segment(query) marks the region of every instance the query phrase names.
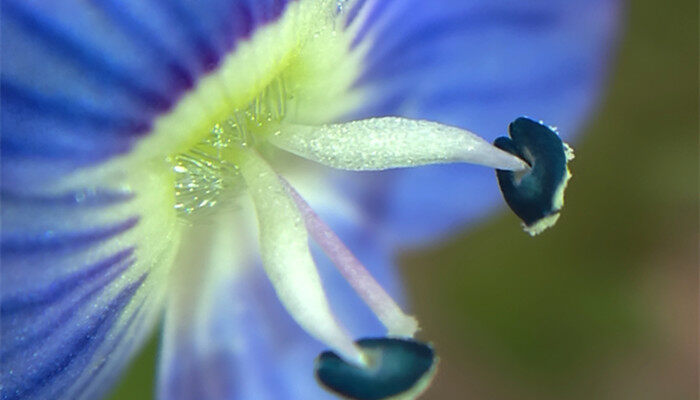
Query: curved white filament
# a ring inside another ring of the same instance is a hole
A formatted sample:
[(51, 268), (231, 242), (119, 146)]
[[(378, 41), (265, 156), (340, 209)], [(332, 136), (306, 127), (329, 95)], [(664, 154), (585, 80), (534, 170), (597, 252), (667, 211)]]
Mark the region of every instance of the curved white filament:
[(415, 318), (404, 313), (391, 297), (371, 275), (362, 264), (343, 243), (331, 229), (312, 209), (293, 187), (281, 178), (304, 218), (308, 230), (313, 239), (319, 245), (360, 297), (371, 309), (387, 329), (389, 335), (412, 337), (418, 329), (418, 324)]
[(308, 237), (304, 222), (294, 202), (289, 196), (274, 170), (253, 150), (242, 147), (233, 155), (247, 186), (256, 211), (259, 228), (260, 249), (265, 270), (280, 300), (290, 314), (309, 334), (335, 350), (347, 361), (361, 365), (366, 363), (364, 355), (336, 319), (331, 310), (315, 265), (308, 248)]
[(497, 148), (471, 132), (462, 129), (433, 122), (395, 117), (384, 117), (318, 126), (283, 124), (269, 137), (269, 141), (276, 146), (310, 160), (335, 168), (349, 170), (376, 170), (432, 164), (460, 162), (476, 164), (504, 170), (522, 170), (528, 168), (527, 164), (517, 157)]

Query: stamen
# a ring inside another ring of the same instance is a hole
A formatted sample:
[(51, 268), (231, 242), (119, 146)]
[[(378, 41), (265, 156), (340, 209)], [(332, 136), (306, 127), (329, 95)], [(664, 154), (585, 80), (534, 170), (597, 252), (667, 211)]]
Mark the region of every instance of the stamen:
[(418, 329), (418, 323), (414, 317), (406, 315), (388, 294), (324, 221), (315, 213), (309, 205), (290, 184), (280, 177), (291, 197), (295, 202), (305, 221), (307, 229), (311, 236), (322, 249), (361, 298), (371, 309), (387, 329), (390, 336), (399, 336), (412, 337)]
[(528, 168), (527, 164), (517, 157), (497, 148), (471, 132), (462, 129), (428, 121), (414, 120), (396, 117), (385, 117), (319, 126), (309, 126), (289, 124), (280, 125), (268, 138), (271, 143), (287, 151), (328, 166), (348, 170), (378, 170), (441, 163), (464, 162), (482, 165), (503, 170), (522, 170)]
[(260, 248), (264, 267), (269, 278), (273, 285), (280, 300), (292, 317), (312, 336), (338, 351), (346, 361), (361, 366), (366, 366), (366, 359), (363, 353), (337, 321), (333, 314), (323, 289), (319, 275), (308, 248), (308, 237), (303, 220), (294, 202), (289, 196), (274, 170), (253, 150), (242, 146), (229, 154), (238, 166), (253, 201), (258, 219)]

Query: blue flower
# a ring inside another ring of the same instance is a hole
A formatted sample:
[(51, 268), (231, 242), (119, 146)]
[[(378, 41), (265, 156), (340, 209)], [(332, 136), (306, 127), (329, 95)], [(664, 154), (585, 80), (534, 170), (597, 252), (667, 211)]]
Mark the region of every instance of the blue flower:
[[(169, 0), (45, 2), (2, 0), (1, 140), (2, 262), (0, 285), (0, 398), (5, 399), (101, 398), (159, 322), (164, 321), (157, 393), (162, 399), (312, 399), (330, 396), (313, 381), (314, 357), (329, 346), (349, 367), (371, 364), (371, 352), (354, 341), (362, 336), (412, 337), (419, 325), (400, 309), (400, 279), (391, 265), (392, 248), (433, 238), (484, 216), (499, 201), (492, 170), (465, 164), (469, 162), (503, 170), (528, 169), (522, 160), (489, 144), (517, 115), (528, 114), (558, 125), (564, 137), (576, 131), (592, 106), (605, 69), (618, 8), (614, 0), (532, 2), (459, 0), (434, 1), (214, 0), (195, 2)], [(308, 236), (319, 245), (309, 251)]]

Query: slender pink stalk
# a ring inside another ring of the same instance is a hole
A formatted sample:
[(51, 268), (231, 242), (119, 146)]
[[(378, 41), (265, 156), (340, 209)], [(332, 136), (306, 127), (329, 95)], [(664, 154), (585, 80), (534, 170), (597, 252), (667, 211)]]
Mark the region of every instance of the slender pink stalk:
[(310, 206), (284, 178), (280, 177), (297, 206), (305, 221), (306, 228), (311, 236), (327, 255), (356, 292), (369, 307), (387, 329), (389, 335), (413, 337), (418, 328), (417, 321), (413, 317), (406, 315), (390, 296), (372, 276), (362, 264), (351, 252), (325, 222), (314, 212)]

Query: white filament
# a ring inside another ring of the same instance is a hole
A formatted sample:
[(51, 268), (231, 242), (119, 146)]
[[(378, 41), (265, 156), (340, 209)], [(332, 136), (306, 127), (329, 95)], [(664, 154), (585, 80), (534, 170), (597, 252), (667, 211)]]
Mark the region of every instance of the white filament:
[(322, 249), (357, 293), (379, 319), (387, 329), (389, 335), (412, 337), (418, 329), (418, 324), (415, 318), (406, 315), (388, 294), (330, 228), (311, 208), (301, 196), (286, 181), (282, 180), (305, 220), (306, 226), (311, 236)]
[(269, 137), (269, 141), (276, 146), (307, 159), (335, 168), (349, 170), (379, 170), (442, 163), (465, 162), (505, 170), (522, 170), (528, 168), (527, 164), (517, 157), (494, 146), (478, 136), (466, 130), (433, 122), (395, 117), (385, 117), (319, 126), (311, 126), (284, 124)]
[(307, 233), (304, 222), (294, 202), (289, 196), (274, 170), (252, 149), (240, 148), (234, 155), (255, 207), (259, 228), (259, 241), (264, 268), (280, 300), (290, 314), (309, 334), (338, 352), (346, 361), (360, 365), (365, 365), (365, 356), (334, 317), (324, 291), (315, 265), (309, 251)]

